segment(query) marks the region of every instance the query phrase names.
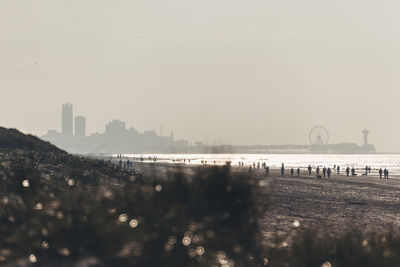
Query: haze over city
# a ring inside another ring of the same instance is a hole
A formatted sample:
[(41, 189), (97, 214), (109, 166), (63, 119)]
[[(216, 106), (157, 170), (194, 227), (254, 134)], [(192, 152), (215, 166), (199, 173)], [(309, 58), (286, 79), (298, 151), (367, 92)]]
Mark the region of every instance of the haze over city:
[(103, 132), (105, 124), (114, 119), (119, 119), (141, 131), (152, 129), (158, 133), (162, 124), (166, 136), (173, 130), (176, 137), (213, 144), (307, 144), (309, 130), (315, 125), (323, 125), (329, 130), (332, 143), (347, 142), (363, 143), (361, 131), (367, 126), (370, 131), (370, 142), (374, 144), (379, 152), (400, 152), (400, 127), (397, 121), (400, 79), (397, 73), (400, 68), (399, 4), (394, 1), (251, 1), (204, 1), (198, 2), (175, 0), (166, 2), (154, 1), (120, 1), (111, 4), (107, 1), (17, 1), (5, 0), (0, 2), (0, 30), (2, 34), (0, 45), (0, 121), (3, 126), (17, 128), (25, 132), (43, 136), (49, 129), (60, 130), (61, 104), (68, 101), (74, 103), (74, 114), (87, 116), (87, 133)]

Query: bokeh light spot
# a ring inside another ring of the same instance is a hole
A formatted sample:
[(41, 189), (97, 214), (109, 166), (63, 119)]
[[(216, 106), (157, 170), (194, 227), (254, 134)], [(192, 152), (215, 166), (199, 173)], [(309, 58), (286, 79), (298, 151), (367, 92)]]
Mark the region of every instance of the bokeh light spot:
[(130, 227), (132, 228), (136, 228), (137, 227), (139, 223), (138, 224), (138, 220), (134, 219), (132, 219), (129, 223)]
[(48, 249), (49, 247), (49, 245), (47, 241), (43, 241), (42, 244), (41, 243), (43, 249)]
[(33, 254), (32, 253), (29, 257), (29, 261), (32, 263), (36, 263), (37, 261), (37, 259), (35, 255)]
[(128, 218), (127, 214), (123, 214), (119, 215), (119, 216), (118, 220), (122, 223), (126, 222), (128, 219)]
[(188, 238), (187, 236), (183, 238), (182, 243), (184, 246), (189, 246), (191, 244), (191, 240), (189, 236)]
[(156, 185), (155, 187), (155, 191), (159, 192), (162, 191), (162, 186), (160, 185)]
[(200, 246), (198, 247), (197, 247), (196, 251), (197, 255), (201, 256), (204, 255), (205, 251), (204, 247)]

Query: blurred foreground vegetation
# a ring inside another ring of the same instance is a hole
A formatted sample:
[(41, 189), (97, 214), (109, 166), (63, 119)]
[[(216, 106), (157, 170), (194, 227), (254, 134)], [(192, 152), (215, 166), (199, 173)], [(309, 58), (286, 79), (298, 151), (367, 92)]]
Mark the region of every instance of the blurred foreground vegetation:
[(160, 177), (156, 173), (148, 177), (141, 176), (132, 170), (125, 170), (104, 161), (80, 158), (61, 153), (43, 154), (36, 152), (14, 151), (1, 152), (0, 177), (0, 263), (47, 266), (71, 266), (75, 264), (82, 266), (230, 266), (259, 266), (263, 262), (258, 220), (263, 214), (265, 201), (258, 201), (255, 195), (257, 186), (246, 174), (232, 174), (229, 167), (198, 169), (194, 174), (189, 176), (179, 171)]
[(278, 236), (273, 244), (264, 242), (261, 222), (263, 217), (268, 215), (269, 197), (263, 181), (244, 173), (232, 171), (230, 167), (202, 167), (189, 174), (179, 170), (163, 175), (155, 171), (150, 175), (144, 176), (132, 170), (122, 169), (108, 162), (77, 157), (62, 153), (45, 153), (16, 150), (1, 150), (0, 158), (0, 265), (11, 266), (184, 266), (325, 266), (400, 266), (400, 236), (395, 232), (367, 234), (360, 229), (349, 229), (340, 234), (330, 232), (329, 228), (307, 229), (299, 227), (296, 236)]

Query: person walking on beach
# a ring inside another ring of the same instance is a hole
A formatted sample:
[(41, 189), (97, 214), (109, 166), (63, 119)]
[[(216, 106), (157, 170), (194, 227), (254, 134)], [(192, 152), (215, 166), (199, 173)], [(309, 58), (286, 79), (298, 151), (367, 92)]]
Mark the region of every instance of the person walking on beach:
[(291, 177), (295, 176), (294, 175), (294, 169), (292, 167), (290, 173), (291, 173)]
[(327, 173), (328, 178), (330, 178), (331, 172), (331, 170), (328, 166)]
[(269, 175), (269, 170), (270, 170), (268, 166), (266, 168), (265, 166), (266, 176), (267, 178)]
[(355, 173), (355, 169), (353, 165), (353, 169), (352, 167), (351, 172), (352, 176), (353, 176), (357, 175)]
[(369, 175), (371, 172), (371, 167), (369, 165), (368, 170)]
[(382, 175), (383, 171), (381, 167), (379, 170), (379, 175), (380, 179), (382, 179)]
[(340, 173), (340, 166), (338, 164), (337, 169), (337, 175), (341, 174)]
[(319, 176), (320, 172), (320, 170), (319, 165), (316, 169), (316, 176)]
[(309, 176), (311, 176), (312, 168), (310, 164), (308, 167), (308, 172)]
[(385, 167), (384, 171), (384, 175), (385, 179), (389, 179), (389, 172)]
[(324, 165), (323, 172), (323, 178), (326, 178), (326, 172), (327, 170), (325, 166)]
[(368, 175), (368, 166), (366, 166), (365, 169), (365, 175)]
[(300, 177), (300, 168), (298, 168), (297, 171), (297, 177)]
[(349, 176), (350, 170), (350, 168), (348, 166), (346, 169), (346, 176)]
[(281, 170), (281, 177), (284, 177), (285, 171), (284, 163), (282, 163)]

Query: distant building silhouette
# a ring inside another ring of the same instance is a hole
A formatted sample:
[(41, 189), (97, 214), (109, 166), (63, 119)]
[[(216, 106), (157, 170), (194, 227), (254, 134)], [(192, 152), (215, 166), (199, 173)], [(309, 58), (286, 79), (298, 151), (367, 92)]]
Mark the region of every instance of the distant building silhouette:
[(364, 144), (365, 146), (368, 145), (368, 139), (369, 131), (365, 128), (362, 133), (363, 133), (364, 137)]
[(72, 137), (73, 135), (73, 109), (72, 104), (67, 103), (62, 105), (62, 135), (65, 137)]
[(78, 137), (85, 137), (86, 135), (86, 118), (82, 116), (79, 116), (75, 117), (75, 136)]
[(119, 136), (125, 133), (126, 131), (126, 123), (121, 121), (117, 120), (114, 119), (113, 121), (108, 123), (105, 127), (105, 131), (106, 135), (113, 136)]

